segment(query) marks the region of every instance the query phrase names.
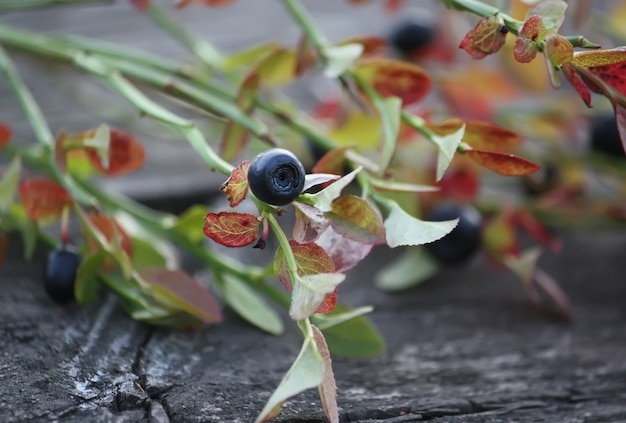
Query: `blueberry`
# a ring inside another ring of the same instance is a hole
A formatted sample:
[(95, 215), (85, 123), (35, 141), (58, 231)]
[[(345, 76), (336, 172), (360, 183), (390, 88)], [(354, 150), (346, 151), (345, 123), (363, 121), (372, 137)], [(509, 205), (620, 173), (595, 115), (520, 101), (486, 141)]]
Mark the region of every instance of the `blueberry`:
[(294, 154), (287, 150), (278, 148), (274, 148), (266, 151), (256, 156), (251, 163), (248, 172), (248, 181), (249, 187), (253, 194), (261, 201), (277, 206), (282, 206), (290, 203), (300, 195), (304, 186), (305, 178), (305, 170), (303, 164), (296, 158)]
[(480, 248), (481, 242), (481, 217), (478, 211), (469, 205), (463, 206), (452, 204), (441, 204), (436, 207), (426, 216), (426, 220), (435, 221), (451, 220), (459, 217), (459, 222), (456, 228), (450, 233), (441, 239), (425, 245), (425, 247), (435, 259), (444, 264), (459, 264), (468, 260)]
[(525, 175), (520, 179), (524, 190), (528, 196), (538, 196), (546, 193), (554, 189), (559, 185), (560, 173), (559, 169), (554, 163), (546, 163), (537, 171), (528, 175)]
[(51, 298), (57, 302), (67, 302), (74, 299), (74, 289), (77, 270), (81, 262), (81, 257), (80, 255), (64, 246), (62, 248), (53, 250), (49, 253), (44, 276), (44, 287)]
[(431, 44), (435, 38), (435, 33), (434, 26), (428, 24), (423, 18), (422, 21), (408, 20), (400, 22), (393, 28), (389, 37), (389, 43), (396, 51), (405, 56), (409, 56), (418, 50)]
[(616, 120), (614, 114), (602, 116), (594, 120), (591, 126), (591, 147), (594, 151), (602, 153), (613, 157), (626, 158), (618, 130)]

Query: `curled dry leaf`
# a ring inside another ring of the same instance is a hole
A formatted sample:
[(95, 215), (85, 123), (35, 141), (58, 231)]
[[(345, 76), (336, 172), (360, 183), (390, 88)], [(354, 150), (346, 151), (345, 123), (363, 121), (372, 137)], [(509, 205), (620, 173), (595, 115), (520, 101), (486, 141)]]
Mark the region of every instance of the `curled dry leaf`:
[(229, 247), (242, 247), (254, 243), (258, 237), (258, 229), (260, 222), (258, 218), (252, 214), (231, 212), (222, 212), (218, 213), (208, 213), (205, 218), (204, 232), (207, 237), (220, 244)]
[(30, 220), (43, 219), (54, 219), (60, 216), (64, 208), (72, 202), (72, 198), (70, 194), (64, 187), (53, 181), (43, 178), (31, 178), (23, 181), (19, 186), (18, 191), (27, 216)]
[(242, 161), (231, 173), (231, 175), (224, 184), (220, 187), (220, 191), (227, 195), (228, 200), (231, 207), (235, 207), (241, 203), (246, 197), (249, 189), (247, 177), (250, 161)]
[(508, 30), (502, 19), (496, 15), (490, 15), (481, 19), (473, 29), (469, 31), (461, 42), (460, 47), (469, 53), (475, 59), (481, 59), (500, 50), (505, 43)]

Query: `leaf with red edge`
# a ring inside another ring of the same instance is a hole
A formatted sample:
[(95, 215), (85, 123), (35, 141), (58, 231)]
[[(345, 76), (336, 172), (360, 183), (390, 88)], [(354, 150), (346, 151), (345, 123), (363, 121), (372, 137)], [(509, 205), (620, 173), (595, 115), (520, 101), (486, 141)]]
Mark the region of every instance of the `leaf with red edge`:
[(45, 178), (31, 178), (23, 181), (19, 186), (18, 191), (27, 216), (30, 220), (43, 219), (54, 219), (60, 216), (64, 208), (72, 202), (72, 198), (69, 192), (63, 187), (55, 182)]
[(313, 334), (313, 338), (317, 346), (317, 348), (323, 360), (324, 366), (324, 375), (323, 380), (319, 387), (320, 396), (326, 417), (329, 423), (339, 423), (339, 413), (337, 403), (337, 388), (332, 367), (332, 362), (329, 350), (324, 336), (320, 329), (313, 325), (312, 328)]
[(8, 144), (10, 140), (12, 135), (11, 130), (8, 126), (2, 123), (0, 123), (0, 149), (7, 145)]
[(540, 169), (540, 166), (528, 160), (515, 155), (497, 152), (474, 149), (469, 150), (465, 150), (465, 154), (480, 165), (497, 173), (504, 176), (518, 176), (530, 174)]
[[(88, 218), (93, 226), (103, 235), (108, 243), (113, 246), (114, 249), (123, 251), (129, 258), (132, 257), (133, 248), (132, 247), (132, 241), (130, 237), (118, 222), (113, 218), (109, 216), (101, 214), (89, 214)], [(86, 232), (85, 236), (91, 251), (99, 251), (100, 248), (94, 239), (92, 239)], [(112, 260), (106, 258), (102, 268), (110, 268), (114, 265)]]
[(320, 235), (316, 242), (319, 246), (323, 248), (330, 257), (335, 267), (335, 272), (343, 272), (352, 268), (362, 261), (370, 252), (374, 245), (355, 241), (345, 237), (339, 234), (329, 227)]
[(109, 161), (108, 166), (103, 165), (97, 148), (87, 148), (86, 150), (89, 158), (93, 166), (101, 173), (111, 176), (121, 175), (133, 172), (140, 168), (143, 164), (145, 160), (145, 150), (139, 141), (133, 135), (117, 130), (110, 130)]
[(565, 64), (562, 69), (567, 79), (572, 86), (576, 91), (587, 107), (592, 107), (591, 100), (591, 93), (588, 87), (577, 74), (574, 68), (569, 64)]
[(515, 214), (515, 220), (519, 226), (528, 232), (531, 236), (554, 252), (559, 252), (562, 246), (561, 241), (551, 235), (546, 227), (533, 215), (526, 211), (517, 211)]
[(620, 48), (611, 49), (576, 52), (572, 61), (570, 62), (574, 65), (581, 67), (594, 67), (610, 65), (626, 61), (626, 47), (618, 47)]
[(231, 173), (231, 175), (224, 184), (220, 187), (220, 191), (227, 195), (228, 200), (231, 207), (235, 207), (241, 203), (246, 197), (249, 189), (247, 177), (250, 161), (245, 160), (241, 162)]
[(8, 249), (9, 241), (8, 235), (5, 233), (0, 232), (0, 269), (2, 269), (3, 265), (4, 264), (7, 250)]
[[(500, 151), (511, 151), (518, 147), (521, 141), (521, 136), (512, 131), (489, 122), (479, 121), (465, 121), (465, 130), (462, 141), (470, 145), (475, 148), (484, 149), (497, 149)], [(430, 123), (427, 125), (429, 129), (438, 135), (443, 136), (449, 135), (457, 131), (462, 126), (463, 121), (456, 119), (449, 119), (445, 121), (436, 123)]]
[(615, 106), (615, 110), (616, 122), (622, 145), (624, 151), (626, 154), (626, 107), (621, 104), (617, 103)]
[(538, 50), (538, 42), (544, 39), (546, 35), (546, 29), (541, 16), (533, 15), (525, 22), (519, 32), (514, 48), (514, 56), (517, 61), (523, 63), (527, 63), (531, 61), (536, 57)]
[(242, 247), (254, 243), (258, 237), (258, 229), (260, 222), (258, 218), (252, 214), (231, 212), (221, 212), (219, 213), (209, 213), (205, 218), (204, 232), (207, 237), (220, 244), (229, 247)]
[(574, 56), (574, 49), (571, 43), (564, 37), (558, 34), (553, 34), (547, 38), (546, 44), (544, 50), (545, 55), (549, 60), (553, 67), (558, 68), (570, 62)]
[(595, 67), (591, 67), (588, 69), (618, 92), (624, 96), (626, 96), (626, 61), (621, 62), (608, 65)]
[(346, 151), (352, 147), (348, 146), (341, 146), (333, 149), (327, 152), (315, 165), (312, 170), (315, 173), (323, 173), (341, 175), (343, 174), (346, 161), (345, 154)]
[(197, 4), (212, 7), (220, 7), (228, 5), (234, 2), (236, 0), (178, 0), (176, 7), (178, 8), (182, 8), (186, 7), (191, 4)]
[(469, 53), (475, 59), (481, 59), (500, 50), (505, 43), (506, 35), (509, 32), (502, 19), (496, 15), (489, 15), (481, 19), (474, 28), (469, 31), (461, 42), (460, 47)]
[(383, 97), (387, 98), (393, 96), (399, 97), (402, 101), (402, 106), (406, 107), (423, 99), (429, 92), (432, 86), (432, 80), (428, 73), (423, 69), (416, 65), (394, 60), (378, 58), (366, 61), (357, 66), (355, 70), (356, 75), (364, 81), (372, 85), (375, 90)]
[(337, 44), (338, 46), (352, 44), (361, 44), (363, 47), (363, 51), (361, 54), (361, 58), (367, 58), (379, 55), (387, 46), (387, 41), (383, 38), (372, 36), (359, 36), (357, 37), (353, 37), (343, 41)]
[(314, 206), (301, 202), (295, 202), (293, 203), (295, 210), (295, 221), (293, 229), (293, 239), (300, 243), (308, 243), (313, 242), (325, 231), (329, 224), (328, 218), (324, 216), (324, 213)]
[[(235, 159), (240, 152), (244, 149), (250, 136), (249, 130), (233, 120), (229, 120), (224, 129), (220, 149), (220, 154), (223, 159), (227, 161), (231, 161)], [(240, 110), (249, 115), (251, 114), (254, 107), (254, 103), (259, 86), (260, 79), (258, 73), (253, 71), (246, 76), (240, 84), (237, 96), (236, 103)]]
[[(289, 241), (297, 266), (297, 274), (300, 276), (334, 273), (336, 270), (333, 262), (323, 248), (314, 243), (301, 244), (293, 240)], [(287, 263), (281, 248), (279, 248), (276, 253), (273, 268), (276, 276), (285, 290), (291, 294), (293, 290), (293, 283), (289, 275)], [(337, 291), (336, 290), (326, 295), (316, 311), (318, 313), (328, 313), (332, 311), (336, 302)]]
[(133, 5), (137, 10), (141, 11), (145, 11), (150, 7), (151, 1), (152, 0), (129, 0), (132, 6)]
[(164, 302), (169, 306), (173, 306), (207, 323), (216, 323), (222, 321), (222, 313), (219, 305), (214, 297), (210, 294), (206, 288), (195, 279), (183, 271), (177, 270), (171, 270), (164, 268), (153, 268), (142, 271), (140, 275), (143, 280), (149, 284), (150, 290), (157, 299)]
[(331, 225), (336, 232), (352, 240), (367, 244), (377, 245), (385, 242), (385, 230), (381, 216), (367, 201), (359, 197), (352, 195), (343, 195), (333, 201), (331, 207), (331, 211), (325, 214), (329, 219)]

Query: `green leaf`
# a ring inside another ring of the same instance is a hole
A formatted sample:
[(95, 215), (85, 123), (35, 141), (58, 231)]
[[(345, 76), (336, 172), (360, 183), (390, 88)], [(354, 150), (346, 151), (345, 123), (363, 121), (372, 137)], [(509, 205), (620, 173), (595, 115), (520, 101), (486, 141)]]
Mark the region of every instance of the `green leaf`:
[(75, 296), (78, 303), (82, 305), (86, 305), (91, 303), (95, 300), (98, 290), (99, 284), (98, 280), (100, 267), (104, 261), (105, 256), (102, 251), (89, 253), (81, 263), (77, 271), (75, 286)]
[(340, 196), (342, 190), (352, 182), (356, 176), (362, 169), (360, 166), (351, 172), (337, 180), (327, 187), (315, 194), (309, 195), (308, 198), (312, 201), (313, 205), (323, 212), (328, 212), (332, 209), (331, 205), (334, 200)]
[(255, 423), (260, 423), (264, 421), (269, 417), (275, 415), (276, 409), (280, 407), (284, 401), (293, 396), (308, 389), (319, 386), (323, 382), (324, 376), (324, 361), (313, 339), (307, 338), (304, 342), (301, 350), (298, 356), (276, 389), (255, 421)]
[(546, 35), (556, 33), (561, 26), (564, 20), (566, 10), (568, 6), (566, 2), (562, 0), (546, 0), (539, 3), (529, 11), (529, 15), (536, 15), (541, 16), (545, 27)]
[(95, 149), (97, 153), (99, 159), (102, 165), (105, 169), (109, 169), (109, 153), (111, 134), (108, 126), (103, 124), (98, 127), (90, 138), (84, 140), (83, 145), (85, 147), (90, 147)]
[(246, 321), (262, 330), (274, 335), (281, 335), (284, 331), (284, 324), (277, 312), (273, 309), (260, 297), (259, 293), (243, 282), (238, 279), (229, 275), (223, 275), (224, 279), (221, 285), (221, 291), (224, 299), (231, 308)]
[(417, 285), (427, 280), (437, 273), (439, 269), (438, 263), (421, 248), (408, 248), (402, 256), (383, 268), (375, 277), (375, 283), (378, 288), (385, 291), (400, 291)]
[(19, 182), (21, 171), (21, 160), (19, 156), (15, 156), (2, 175), (0, 182), (0, 215), (8, 211), (13, 203), (15, 195)]
[(311, 319), (314, 324), (321, 330), (325, 330), (361, 316), (369, 313), (373, 311), (373, 306), (364, 306), (358, 308), (341, 313), (318, 314), (314, 315)]
[(455, 132), (445, 136), (435, 136), (432, 140), (438, 147), (437, 167), (436, 178), (437, 182), (440, 181), (448, 167), (454, 157), (454, 155), (464, 136), (465, 130), (465, 125), (463, 125)]
[(382, 125), (382, 145), (379, 164), (382, 173), (386, 169), (391, 161), (396, 149), (397, 141), (400, 125), (400, 121), (402, 101), (399, 97), (391, 96), (381, 101), (381, 105), (377, 100), (376, 105), (381, 115)]
[(324, 49), (323, 53), (326, 60), (326, 64), (324, 70), (324, 75), (329, 78), (335, 78), (342, 75), (348, 70), (353, 67), (356, 61), (361, 55), (363, 52), (364, 48), (362, 44), (347, 44), (345, 45), (328, 47)]
[(136, 237), (131, 237), (133, 255), (132, 253), (132, 265), (135, 270), (140, 271), (149, 267), (165, 267), (167, 264), (167, 260), (158, 249), (154, 243), (144, 239)]
[(330, 222), (336, 232), (350, 239), (368, 244), (381, 244), (385, 242), (385, 229), (381, 218), (379, 214), (367, 200), (353, 195), (343, 195), (336, 199), (332, 204), (332, 211), (325, 214), (330, 220)]
[(403, 245), (420, 245), (438, 240), (452, 231), (458, 225), (458, 219), (436, 222), (424, 221), (414, 217), (405, 212), (395, 201), (388, 200), (383, 204), (390, 208), (390, 213), (384, 223), (386, 231), (387, 245), (393, 248)]
[(539, 247), (534, 247), (523, 252), (518, 256), (514, 256), (510, 255), (505, 258), (504, 262), (511, 270), (515, 275), (519, 277), (525, 286), (530, 286), (537, 267), (537, 262), (543, 250)]
[(345, 275), (340, 273), (319, 273), (299, 276), (298, 281), (294, 284), (292, 294), (292, 300), (289, 312), (290, 317), (296, 321), (307, 319), (314, 313), (322, 303), (326, 295), (332, 293), (335, 289), (337, 285), (345, 280)]
[(210, 211), (207, 206), (199, 205), (194, 205), (184, 212), (178, 219), (176, 223), (172, 228), (174, 232), (184, 237), (190, 241), (196, 243), (200, 242), (205, 239), (203, 229), (205, 222), (205, 217)]
[[(332, 355), (354, 358), (368, 358), (376, 356), (385, 351), (385, 342), (375, 327), (364, 317), (357, 317), (340, 324), (329, 327), (323, 330), (329, 349)], [(352, 310), (345, 305), (337, 304), (334, 311), (324, 317), (330, 318), (348, 313)], [(313, 317), (317, 320), (320, 316)]]

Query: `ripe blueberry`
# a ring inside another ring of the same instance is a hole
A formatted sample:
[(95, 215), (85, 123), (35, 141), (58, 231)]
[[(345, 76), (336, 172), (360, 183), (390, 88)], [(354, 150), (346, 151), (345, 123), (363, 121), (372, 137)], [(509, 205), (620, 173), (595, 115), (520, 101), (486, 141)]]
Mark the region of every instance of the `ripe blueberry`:
[(277, 206), (282, 206), (290, 203), (300, 195), (304, 186), (305, 178), (305, 170), (303, 164), (298, 160), (294, 154), (287, 150), (278, 148), (274, 148), (266, 151), (256, 156), (250, 164), (248, 172), (248, 181), (249, 187), (253, 194), (261, 201)]
[(393, 28), (389, 37), (389, 42), (392, 47), (404, 56), (408, 56), (420, 49), (429, 45), (434, 41), (435, 35), (435, 31), (433, 25), (429, 25), (425, 20), (417, 21), (411, 20), (407, 20), (399, 23)]
[(54, 301), (61, 302), (66, 302), (74, 299), (74, 289), (77, 270), (81, 262), (81, 256), (75, 252), (68, 249), (65, 246), (54, 250), (49, 253), (44, 276), (44, 287), (49, 295)]
[(618, 130), (616, 120), (614, 114), (602, 116), (593, 121), (591, 127), (591, 148), (597, 152), (603, 153), (610, 156), (621, 158), (626, 158)]
[(524, 190), (528, 196), (538, 196), (546, 193), (556, 188), (559, 184), (560, 175), (559, 168), (553, 163), (546, 163), (536, 172), (524, 176), (520, 179)]
[(466, 261), (479, 249), (481, 242), (481, 217), (478, 211), (470, 206), (461, 206), (453, 204), (441, 204), (431, 210), (426, 219), (432, 221), (441, 221), (459, 218), (459, 222), (456, 228), (450, 233), (441, 239), (425, 245), (425, 247), (435, 259), (444, 264), (459, 264)]

